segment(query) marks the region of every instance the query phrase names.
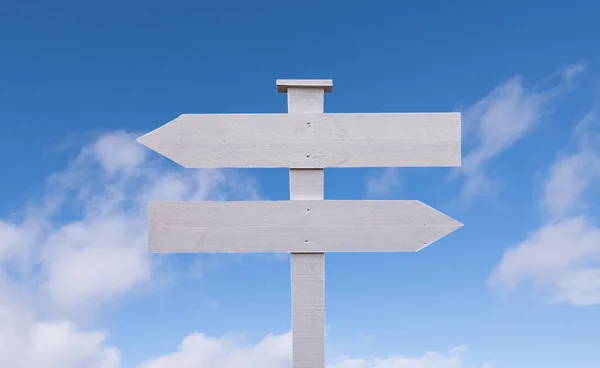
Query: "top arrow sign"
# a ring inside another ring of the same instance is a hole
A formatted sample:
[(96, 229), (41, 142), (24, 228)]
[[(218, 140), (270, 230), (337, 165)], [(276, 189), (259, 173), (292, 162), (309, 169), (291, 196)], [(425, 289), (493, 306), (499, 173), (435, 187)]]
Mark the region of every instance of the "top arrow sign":
[(198, 114), (183, 115), (161, 127), (139, 138), (138, 142), (188, 168), (316, 168), (339, 167), (370, 167), (461, 166), (461, 113), (373, 113), (367, 114)]

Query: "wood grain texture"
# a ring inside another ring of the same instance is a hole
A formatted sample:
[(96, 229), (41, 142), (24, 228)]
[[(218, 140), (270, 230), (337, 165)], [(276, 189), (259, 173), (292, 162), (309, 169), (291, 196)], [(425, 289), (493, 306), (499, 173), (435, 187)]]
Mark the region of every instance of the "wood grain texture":
[(301, 254), (295, 253), (291, 255), (292, 299), (292, 326), (293, 368), (325, 368), (325, 280), (324, 253), (313, 253)]
[(324, 169), (290, 169), (290, 200), (300, 200), (323, 199), (324, 187)]
[(150, 202), (149, 207), (149, 242), (151, 252), (181, 253), (194, 252), (300, 252), (304, 253), (325, 252), (381, 252), (416, 251), (463, 226), (459, 222), (418, 201), (341, 201), (299, 200), (295, 201), (187, 202)]
[(287, 93), (288, 99), (288, 114), (322, 114), (324, 107), (324, 97), (323, 90), (318, 88), (290, 88)]
[[(256, 167), (277, 168), (380, 167), (461, 166), (461, 113), (324, 114), (314, 113), (291, 113), (287, 114), (271, 114), (183, 115), (161, 127), (139, 138), (139, 142), (185, 167), (192, 168), (251, 168)], [(308, 100), (307, 105), (320, 103)]]
[[(292, 326), (292, 342), (293, 368), (325, 368), (325, 288), (324, 253), (291, 253), (291, 260)], [(322, 113), (324, 109), (324, 88), (305, 88), (317, 84), (328, 84), (331, 91), (331, 81), (295, 81), (278, 82), (278, 89), (282, 84), (288, 87), (288, 114)], [(324, 172), (323, 168), (298, 169), (290, 168), (290, 200), (322, 200), (324, 196)]]

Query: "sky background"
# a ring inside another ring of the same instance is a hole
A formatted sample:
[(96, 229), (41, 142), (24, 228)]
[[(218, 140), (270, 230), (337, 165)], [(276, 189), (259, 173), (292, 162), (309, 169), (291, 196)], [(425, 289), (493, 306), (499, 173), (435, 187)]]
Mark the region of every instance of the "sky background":
[(510, 1), (506, 2), (443, 1), (213, 1), (0, 1), (0, 185), (0, 366), (12, 368), (282, 368), (291, 366), (289, 257), (284, 255), (149, 255), (147, 248), (146, 208), (148, 200), (288, 200), (288, 170), (186, 170), (140, 145), (135, 139), (184, 113), (286, 113), (286, 95), (276, 93), (276, 78), (334, 79), (333, 92), (325, 96), (325, 112), (462, 112), (463, 168), (333, 169), (325, 171), (325, 199), (418, 199), (466, 225), (418, 253), (326, 255), (327, 361), (329, 368), (592, 368), (600, 365), (600, 216), (598, 180), (600, 176), (600, 92), (599, 5), (592, 1)]

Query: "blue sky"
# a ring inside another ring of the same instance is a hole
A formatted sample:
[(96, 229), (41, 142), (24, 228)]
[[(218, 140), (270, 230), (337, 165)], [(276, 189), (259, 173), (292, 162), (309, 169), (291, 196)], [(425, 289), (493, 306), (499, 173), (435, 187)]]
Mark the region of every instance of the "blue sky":
[(326, 170), (325, 199), (417, 199), (465, 223), (463, 228), (416, 254), (330, 254), (326, 255), (327, 362), (333, 368), (444, 368), (597, 367), (600, 314), (600, 217), (598, 182), (600, 175), (598, 5), (591, 1), (551, 2), (533, 1), (485, 3), (472, 1), (373, 2), (331, 1), (277, 2), (205, 2), (179, 1), (27, 2), (5, 1), (0, 4), (0, 164), (3, 168), (0, 197), (0, 366), (19, 368), (54, 368), (289, 367), (291, 358), (289, 257), (278, 255), (148, 255), (145, 206), (149, 200), (256, 199), (288, 199), (287, 170), (186, 170), (138, 144), (134, 139), (184, 113), (269, 113), (286, 111), (286, 95), (276, 94), (275, 81), (281, 78), (331, 78), (335, 89), (325, 97), (325, 112), (429, 112), (460, 111), (463, 115), (463, 168), (423, 168)]

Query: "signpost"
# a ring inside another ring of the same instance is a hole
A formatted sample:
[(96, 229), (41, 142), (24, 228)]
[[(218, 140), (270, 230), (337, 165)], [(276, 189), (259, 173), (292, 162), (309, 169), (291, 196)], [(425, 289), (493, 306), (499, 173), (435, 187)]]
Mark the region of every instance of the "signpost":
[(184, 115), (138, 139), (144, 145), (188, 168), (290, 168), (290, 201), (190, 202), (150, 202), (148, 218), (150, 252), (160, 253), (229, 252), (291, 252), (293, 368), (324, 368), (325, 362), (324, 252), (390, 252), (417, 251), (461, 227), (459, 222), (418, 201), (323, 201), (323, 169), (335, 167), (388, 167), (413, 166), (440, 167), (461, 166), (461, 113), (323, 114), (324, 93), (332, 90), (332, 80), (277, 80), (277, 90), (288, 95), (288, 114), (218, 114)]

